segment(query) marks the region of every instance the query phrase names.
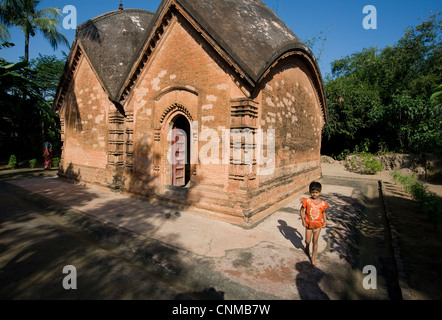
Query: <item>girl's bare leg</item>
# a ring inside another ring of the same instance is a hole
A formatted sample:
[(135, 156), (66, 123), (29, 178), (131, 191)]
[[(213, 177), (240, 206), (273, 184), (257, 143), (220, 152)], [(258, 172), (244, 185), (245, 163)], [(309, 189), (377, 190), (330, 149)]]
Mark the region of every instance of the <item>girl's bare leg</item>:
[(306, 228), (306, 237), (305, 235), (306, 243), (305, 252), (308, 256), (310, 253), (310, 245), (312, 238), (313, 230), (311, 229)]
[(311, 259), (313, 265), (315, 266), (317, 265), (316, 260), (316, 256), (318, 248), (319, 238), (321, 230), (322, 229), (318, 229), (317, 231), (313, 233), (313, 251)]

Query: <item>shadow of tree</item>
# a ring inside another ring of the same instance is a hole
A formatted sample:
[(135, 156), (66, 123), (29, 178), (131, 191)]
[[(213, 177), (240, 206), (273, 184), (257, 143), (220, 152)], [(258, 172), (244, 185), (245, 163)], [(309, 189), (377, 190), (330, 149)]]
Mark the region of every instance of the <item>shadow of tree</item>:
[(323, 198), (329, 205), (327, 212), (327, 218), (335, 224), (332, 228), (325, 228), (326, 233), (329, 238), (329, 242), (330, 252), (339, 252), (339, 257), (344, 259), (355, 269), (357, 265), (357, 258), (359, 250), (360, 230), (357, 228), (362, 224), (364, 215), (365, 208), (363, 204), (355, 198), (349, 197), (333, 193), (335, 194), (324, 195)]
[[(5, 299), (93, 299), (145, 299), (151, 297), (172, 299), (174, 295), (169, 291), (168, 295), (161, 292), (164, 288), (157, 283), (153, 283), (149, 275), (133, 267), (120, 257), (99, 246), (94, 238), (87, 233), (79, 233), (78, 230), (69, 225), (54, 224), (52, 219), (48, 220), (46, 215), (52, 215), (53, 209), (49, 207), (45, 208), (32, 202), (24, 200), (16, 189), (2, 183), (0, 190), (0, 200), (5, 211), (0, 218), (0, 263), (1, 267), (0, 278), (0, 298)], [(65, 290), (62, 285), (63, 278), (67, 276), (61, 272), (66, 265), (73, 265), (77, 268), (78, 280), (78, 290)]]
[[(92, 210), (88, 215), (49, 200), (49, 196), (66, 197), (70, 202), (88, 205), (99, 196), (85, 187), (69, 183), (62, 184), (58, 181), (57, 187), (47, 192), (44, 197), (37, 194), (32, 195), (32, 200), (23, 189), (0, 181), (0, 202), (4, 205), (9, 198), (7, 213), (1, 216), (0, 227), (0, 264), (2, 268), (0, 275), (0, 297), (8, 299), (143, 299), (155, 298), (172, 299), (177, 296), (173, 286), (184, 278), (189, 289), (196, 289), (190, 294), (193, 299), (222, 299), (224, 294), (210, 289), (199, 291), (201, 287), (211, 288), (209, 279), (197, 279), (190, 277), (195, 269), (182, 261), (182, 251), (166, 244), (170, 239), (166, 237), (163, 243), (126, 229), (133, 229), (133, 225), (143, 225), (148, 234), (158, 228), (158, 223), (149, 223), (150, 219), (160, 219), (164, 222), (174, 218), (178, 219), (180, 214), (172, 213), (173, 217), (167, 217), (167, 213), (171, 213), (169, 209), (156, 206), (154, 214), (150, 209), (154, 207), (145, 200), (129, 199), (115, 199), (98, 204), (95, 210), (103, 212), (105, 221), (93, 216), (97, 213)], [(63, 277), (62, 270), (65, 265), (77, 266), (78, 278), (82, 290), (66, 292), (61, 285)], [(51, 218), (57, 224), (45, 223), (49, 220), (37, 218), (34, 212), (42, 212), (42, 216)], [(121, 226), (117, 225), (119, 221), (108, 219), (111, 215), (119, 219), (128, 218)], [(129, 261), (142, 267), (134, 269), (126, 264)], [(165, 294), (175, 292), (170, 297)], [(169, 236), (177, 238), (175, 234)], [(109, 248), (113, 253), (109, 255)]]
[(442, 299), (442, 293), (440, 289), (442, 286), (442, 279), (439, 275), (442, 268), (442, 260), (441, 256), (442, 248), (442, 232), (434, 232), (434, 226), (422, 212), (421, 208), (401, 186), (388, 182), (383, 182), (384, 194), (384, 199), (386, 208), (389, 212), (389, 218), (400, 245), (400, 258), (401, 268), (403, 272), (401, 275), (402, 279), (406, 281), (410, 289), (420, 297), (416, 299)]

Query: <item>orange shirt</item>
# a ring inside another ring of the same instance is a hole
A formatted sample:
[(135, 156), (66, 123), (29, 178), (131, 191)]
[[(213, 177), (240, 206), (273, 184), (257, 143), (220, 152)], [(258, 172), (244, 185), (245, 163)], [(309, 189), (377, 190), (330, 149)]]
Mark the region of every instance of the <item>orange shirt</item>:
[(328, 207), (328, 204), (321, 200), (319, 204), (314, 203), (312, 198), (302, 199), (302, 208), (306, 208), (305, 213), (305, 223), (307, 228), (312, 229), (322, 228), (324, 226), (323, 213)]

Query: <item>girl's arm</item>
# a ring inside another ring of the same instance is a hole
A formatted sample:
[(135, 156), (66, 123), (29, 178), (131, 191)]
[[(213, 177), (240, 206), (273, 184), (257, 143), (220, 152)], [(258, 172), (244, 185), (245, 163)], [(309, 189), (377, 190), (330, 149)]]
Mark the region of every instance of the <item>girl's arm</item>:
[(305, 216), (304, 211), (305, 213), (305, 208), (303, 207), (301, 207), (300, 211), (300, 215), (302, 220), (302, 224), (304, 228), (305, 226)]
[(324, 210), (323, 213), (324, 227), (325, 227), (327, 223), (326, 210)]

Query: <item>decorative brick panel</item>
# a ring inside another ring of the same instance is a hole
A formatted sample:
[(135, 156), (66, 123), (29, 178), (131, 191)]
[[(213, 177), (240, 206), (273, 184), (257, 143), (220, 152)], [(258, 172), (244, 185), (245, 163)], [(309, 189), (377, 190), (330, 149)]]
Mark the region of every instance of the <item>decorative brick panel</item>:
[(133, 140), (134, 132), (134, 117), (132, 113), (128, 113), (126, 114), (125, 123), (126, 128), (125, 131), (126, 134), (125, 139), (125, 167), (130, 170), (133, 169), (134, 163), (133, 157), (134, 155), (134, 144)]
[(256, 180), (256, 176), (255, 141), (258, 118), (259, 104), (251, 99), (246, 99), (231, 100), (231, 154), (229, 174), (229, 180), (236, 181), (251, 181)]
[(125, 120), (123, 114), (122, 116), (119, 112), (115, 112), (110, 115), (109, 120), (109, 139), (108, 144), (109, 148), (108, 155), (108, 165), (114, 167), (124, 167), (124, 156), (125, 134)]

